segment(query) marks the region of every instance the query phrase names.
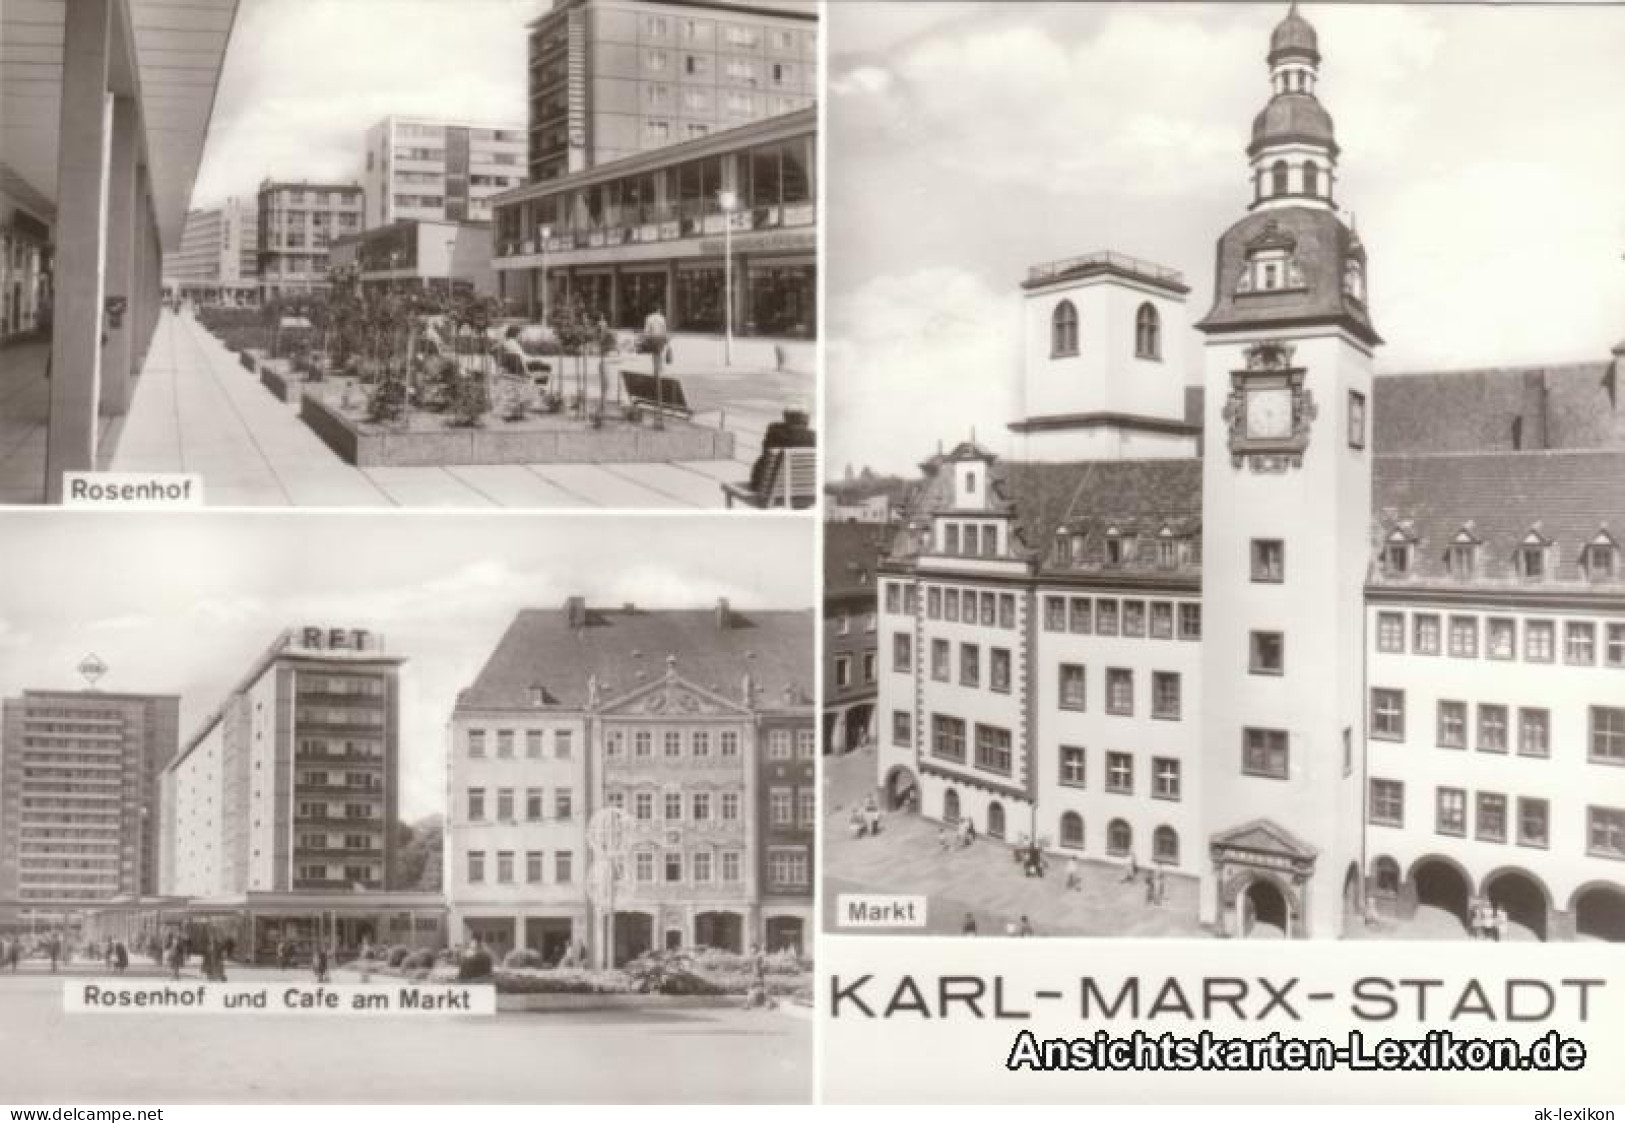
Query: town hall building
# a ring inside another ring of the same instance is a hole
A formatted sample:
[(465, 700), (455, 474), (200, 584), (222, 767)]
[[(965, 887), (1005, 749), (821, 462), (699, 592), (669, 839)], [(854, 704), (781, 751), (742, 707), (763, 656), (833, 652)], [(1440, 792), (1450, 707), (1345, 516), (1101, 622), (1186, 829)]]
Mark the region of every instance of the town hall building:
[[(1174, 270), (1105, 251), (1034, 267), (1023, 285), (1024, 415), (1013, 422), (1020, 458), (1001, 460), (971, 441), (931, 458), (879, 567), (878, 782), (890, 804), (1013, 842), (1031, 838), (1054, 854), (1160, 868), (1198, 881), (1201, 923), (1221, 934), (1337, 938), (1350, 927), (1432, 906), (1467, 922), (1472, 899), (1500, 904), (1520, 937), (1625, 939), (1625, 418), (1615, 398), (1625, 352), (1610, 363), (1376, 376), (1372, 362), (1384, 343), (1369, 309), (1367, 248), (1340, 212), (1339, 144), (1316, 90), (1321, 59), (1316, 32), (1294, 7), (1271, 36), (1268, 97), (1247, 145), (1253, 198), (1217, 243), (1213, 305), (1189, 330), (1184, 279)], [(1202, 386), (1186, 387), (1184, 347), (1201, 346)]]

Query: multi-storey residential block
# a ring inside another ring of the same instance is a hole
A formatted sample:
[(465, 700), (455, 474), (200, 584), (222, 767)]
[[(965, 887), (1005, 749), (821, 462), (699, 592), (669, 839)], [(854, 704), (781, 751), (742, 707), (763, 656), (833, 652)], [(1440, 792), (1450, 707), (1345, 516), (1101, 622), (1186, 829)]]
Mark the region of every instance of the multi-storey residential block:
[(1315, 30), (1293, 9), (1274, 31), (1268, 56), (1272, 95), (1252, 125), (1250, 211), (1218, 240), (1214, 305), (1201, 321), (1203, 385), (1182, 385), (1185, 282), (1175, 271), (1105, 252), (1034, 268), (1023, 287), (1027, 350), (1019, 459), (1000, 461), (972, 442), (933, 458), (879, 564), (881, 746), (876, 779), (890, 804), (950, 822), (967, 817), (993, 839), (1034, 839), (1056, 853), (1164, 869), (1197, 882), (1200, 922), (1216, 933), (1335, 937), (1351, 926), (1439, 922), (1464, 935), (1474, 898), (1501, 906), (1518, 938), (1625, 937), (1625, 569), (1617, 530), (1625, 516), (1625, 420), (1615, 399), (1621, 363), (1376, 376), (1365, 247), (1334, 205), (1340, 150), (1317, 90), (1320, 56)]
[(164, 255), (163, 272), (165, 288), (171, 293), (203, 303), (250, 303), (258, 299), (258, 219), (254, 205), (232, 198), (219, 207), (188, 212), (179, 249)]
[(166, 809), (158, 778), (175, 753), (177, 744), (178, 697), (86, 691), (31, 690), (4, 702), (0, 733), (0, 901), (48, 912), (75, 904), (155, 894), (159, 883), (159, 825)]
[(531, 25), (529, 47), (529, 176), (534, 181), (554, 179), (666, 145), (708, 136), (750, 121), (807, 108), (817, 99), (817, 5), (805, 0), (705, 0), (555, 0), (551, 8)]
[(326, 286), (329, 252), (332, 240), (361, 230), (364, 197), (361, 185), (354, 183), (318, 183), (265, 180), (258, 191), (258, 268), (262, 297), (273, 298), (323, 290)]
[(370, 229), (409, 219), (461, 222), (488, 222), (491, 217), (489, 198), (525, 182), (526, 133), (521, 125), (479, 125), (391, 115), (369, 129), (365, 138), (365, 165), (362, 182), (365, 193), (364, 229)]
[[(712, 611), (600, 610), (572, 597), (563, 609), (522, 611), (454, 712), (448, 784), (447, 883), (454, 933), (502, 950), (527, 945), (553, 960), (573, 941), (596, 959), (622, 962), (652, 947), (710, 946), (742, 951), (754, 944), (803, 947), (810, 940), (812, 783), (805, 765), (812, 760), (810, 616), (806, 613), (732, 610), (724, 601)], [(589, 825), (595, 812), (618, 808), (626, 825), (624, 849), (616, 856), (593, 853)], [(779, 804), (789, 791), (789, 815)]]

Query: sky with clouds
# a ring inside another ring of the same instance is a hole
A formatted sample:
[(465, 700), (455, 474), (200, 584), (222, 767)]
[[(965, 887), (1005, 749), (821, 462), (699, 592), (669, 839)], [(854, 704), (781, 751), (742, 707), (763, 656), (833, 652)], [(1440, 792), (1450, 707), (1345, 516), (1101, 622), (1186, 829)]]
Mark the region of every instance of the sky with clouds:
[(388, 115), (416, 115), (522, 128), (526, 120), (527, 25), (550, 6), (547, 0), (242, 0), (228, 50), (192, 203), (197, 208), (216, 206), (229, 196), (252, 198), (262, 178), (351, 180), (362, 175), (364, 131)]
[[(833, 3), (828, 15), (827, 418), (832, 468), (862, 465), (906, 473), (938, 444), (975, 434), (1001, 454), (1013, 451), (1004, 422), (1018, 415), (1020, 279), (1030, 264), (1108, 248), (1181, 269), (1190, 285), (1189, 319), (1198, 320), (1211, 302), (1214, 242), (1251, 201), (1244, 150), (1252, 117), (1268, 100), (1267, 41), (1286, 4), (905, 4)], [(1323, 53), (1319, 94), (1335, 120), (1341, 150), (1339, 203), (1353, 213), (1369, 255), (1374, 320), (1385, 338), (1379, 372), (1603, 359), (1625, 333), (1625, 155), (1624, 8), (1455, 5), (1306, 5)]]
[(709, 607), (725, 596), (736, 609), (811, 609), (814, 574), (813, 528), (806, 520), (771, 518), (488, 515), (179, 513), (160, 515), (21, 511), (5, 514), (0, 531), (6, 545), (0, 564), (0, 696), (15, 697), (24, 689), (78, 689), (84, 685), (75, 668), (87, 654), (98, 654), (110, 669), (98, 685), (104, 690), (180, 694), (182, 744), (285, 627), (310, 624), (366, 629), (383, 636), (388, 651), (409, 657), (402, 671), (402, 816), (410, 819), (443, 808), (445, 732), (457, 692), (472, 682), (519, 608), (559, 608), (570, 595), (586, 595), (590, 604), (675, 608)]

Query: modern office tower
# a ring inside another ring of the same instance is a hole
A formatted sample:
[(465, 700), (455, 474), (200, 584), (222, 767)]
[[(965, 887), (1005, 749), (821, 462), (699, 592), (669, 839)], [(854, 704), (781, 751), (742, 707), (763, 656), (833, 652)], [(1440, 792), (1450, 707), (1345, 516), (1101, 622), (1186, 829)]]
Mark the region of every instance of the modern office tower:
[(324, 290), (327, 284), (329, 246), (334, 239), (361, 230), (364, 191), (358, 183), (319, 183), (266, 180), (261, 183), (258, 194), (258, 268), (262, 300)]
[(219, 207), (188, 212), (179, 249), (164, 255), (163, 275), (166, 290), (205, 304), (221, 303), (236, 304), (251, 303), (258, 299), (258, 217), (253, 203), (232, 198)]

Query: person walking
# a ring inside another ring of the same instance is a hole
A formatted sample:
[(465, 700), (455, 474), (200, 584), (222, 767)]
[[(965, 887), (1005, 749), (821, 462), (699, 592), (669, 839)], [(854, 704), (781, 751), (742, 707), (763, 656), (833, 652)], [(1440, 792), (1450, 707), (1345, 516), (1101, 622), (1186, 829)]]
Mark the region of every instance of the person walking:
[(184, 944), (179, 935), (172, 937), (167, 949), (167, 958), (170, 968), (172, 981), (179, 981), (185, 960), (185, 953)]
[(1034, 936), (1034, 930), (1029, 918), (1027, 915), (1023, 914), (1020, 918), (1018, 930), (1018, 936), (1023, 937), (1030, 937)]
[(56, 975), (63, 953), (63, 942), (60, 934), (53, 934), (48, 943), (48, 952), (52, 973)]
[(663, 411), (664, 406), (662, 383), (665, 366), (669, 358), (670, 347), (668, 326), (661, 305), (657, 304), (645, 319), (643, 330), (645, 345), (651, 355), (656, 404), (654, 428), (664, 428)]
[(1146, 888), (1145, 897), (1145, 903), (1148, 905), (1155, 905), (1156, 883), (1155, 871), (1147, 870), (1144, 879)]
[(317, 944), (313, 960), (313, 967), (317, 983), (326, 984), (329, 980), (329, 968), (330, 960), (328, 947), (324, 944)]
[(966, 912), (961, 929), (961, 935), (966, 936), (976, 936), (978, 933), (977, 923), (973, 914), (969, 912)]
[(1159, 868), (1154, 872), (1154, 904), (1160, 906), (1164, 903), (1166, 887), (1165, 874), (1163, 870)]
[(1502, 905), (1496, 904), (1493, 909), (1492, 928), (1494, 941), (1498, 943), (1504, 941), (1508, 925), (1508, 914)]
[(1122, 880), (1126, 883), (1131, 883), (1137, 880), (1139, 875), (1139, 870), (1135, 856), (1131, 852), (1129, 859), (1126, 873)]
[(1074, 855), (1069, 859), (1066, 877), (1066, 889), (1070, 891), (1081, 891), (1082, 885), (1082, 869), (1080, 860)]

